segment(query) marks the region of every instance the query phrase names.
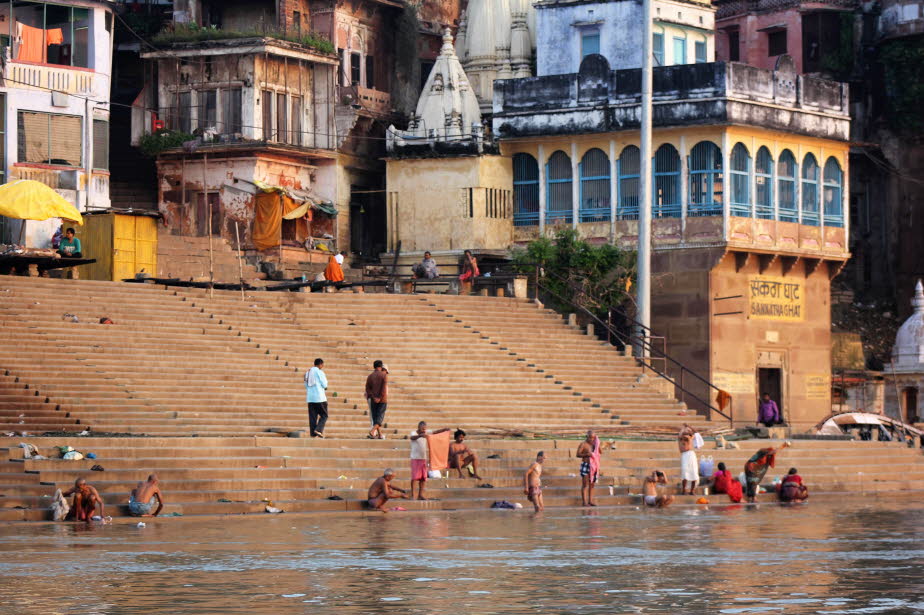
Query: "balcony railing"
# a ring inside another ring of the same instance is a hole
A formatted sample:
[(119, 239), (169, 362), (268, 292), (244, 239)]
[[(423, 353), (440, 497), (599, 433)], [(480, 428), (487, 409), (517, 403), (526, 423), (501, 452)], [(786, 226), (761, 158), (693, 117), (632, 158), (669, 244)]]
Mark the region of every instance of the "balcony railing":
[(3, 77), (9, 87), (23, 89), (51, 90), (71, 94), (92, 94), (95, 74), (84, 69), (74, 69), (69, 67), (21, 63), (14, 61), (8, 61)]

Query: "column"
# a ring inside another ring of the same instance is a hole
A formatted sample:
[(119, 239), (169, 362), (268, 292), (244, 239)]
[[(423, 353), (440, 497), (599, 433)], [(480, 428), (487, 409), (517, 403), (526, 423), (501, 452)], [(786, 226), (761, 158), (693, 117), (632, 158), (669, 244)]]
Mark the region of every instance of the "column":
[(685, 135), (681, 134), (678, 146), (680, 161), (680, 179), (681, 213), (681, 243), (685, 243), (685, 231), (688, 212), (689, 193), (688, 160), (688, 150)]
[(722, 134), (722, 149), (721, 154), (722, 158), (723, 200), (723, 230), (725, 242), (729, 240), (730, 205), (729, 190), (730, 147), (729, 135), (726, 128)]
[(576, 142), (572, 141), (570, 151), (572, 175), (572, 227), (576, 228), (579, 221), (579, 213), (581, 196), (580, 173), (580, 163), (577, 155), (578, 151)]
[(539, 237), (544, 236), (545, 224), (546, 200), (547, 196), (546, 191), (546, 159), (544, 151), (544, 147), (541, 143), (538, 147), (537, 157), (539, 176), (538, 180), (539, 184)]
[(609, 142), (609, 151), (610, 195), (610, 240), (613, 245), (616, 241), (616, 233), (615, 226), (618, 198), (617, 154), (616, 141), (612, 139)]

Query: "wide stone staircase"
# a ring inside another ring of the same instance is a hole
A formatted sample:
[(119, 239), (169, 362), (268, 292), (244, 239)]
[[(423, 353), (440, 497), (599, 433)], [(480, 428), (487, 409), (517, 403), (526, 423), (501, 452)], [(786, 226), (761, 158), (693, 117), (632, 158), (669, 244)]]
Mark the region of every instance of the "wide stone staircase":
[[(125, 503), (129, 489), (152, 470), (161, 474), (171, 511), (186, 514), (261, 511), (267, 498), (286, 510), (353, 510), (371, 480), (392, 465), (406, 482), (409, 432), (423, 419), (433, 427), (463, 427), (470, 435), (492, 488), (476, 487), (474, 480), (453, 478), (432, 481), (437, 502), (401, 503), (409, 508), (482, 507), (497, 499), (522, 500), (522, 472), (540, 448), (550, 454), (546, 470), (549, 505), (575, 504), (577, 463), (572, 457), (579, 433), (591, 426), (610, 437), (627, 436), (640, 425), (672, 431), (685, 421), (705, 431), (726, 424), (690, 413), (647, 380), (633, 359), (568, 325), (556, 314), (524, 300), (504, 298), (348, 293), (242, 293), (105, 282), (4, 277), (0, 279), (0, 450), (0, 515), (0, 519), (42, 519), (52, 491), (85, 474), (113, 506)], [(920, 452), (879, 443), (801, 442), (791, 458), (805, 465), (816, 489), (841, 490), (865, 478), (864, 489), (924, 489)], [(673, 475), (678, 455), (673, 442), (621, 442), (605, 455), (604, 486), (614, 486), (613, 503), (625, 502), (644, 474), (659, 465)], [(302, 376), (315, 357), (323, 357), (329, 380), (330, 418), (324, 440), (283, 437), (307, 425)], [(383, 359), (391, 369), (386, 441), (365, 440), (369, 425), (363, 385), (374, 359)], [(62, 445), (97, 454), (95, 460), (63, 461), (54, 447)], [(721, 452), (721, 458), (740, 468), (754, 443), (741, 451)], [(48, 460), (24, 460), (19, 443), (33, 443)], [(106, 315), (114, 325), (97, 324)], [(87, 471), (98, 463), (105, 471)]]
[[(157, 267), (156, 278), (176, 278), (183, 280), (208, 281), (210, 277), (209, 246), (209, 237), (201, 237), (174, 235), (162, 229), (158, 234)], [(215, 282), (230, 283), (238, 283), (243, 275), (244, 282), (257, 286), (267, 276), (245, 260), (240, 261), (236, 249), (225, 239), (218, 237), (212, 237), (212, 260), (213, 278)]]

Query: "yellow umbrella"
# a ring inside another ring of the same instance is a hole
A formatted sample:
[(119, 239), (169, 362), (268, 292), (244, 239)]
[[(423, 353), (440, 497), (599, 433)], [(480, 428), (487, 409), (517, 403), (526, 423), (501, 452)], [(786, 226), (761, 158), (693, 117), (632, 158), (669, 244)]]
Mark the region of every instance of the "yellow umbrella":
[(74, 222), (79, 225), (83, 225), (83, 219), (78, 210), (59, 194), (43, 183), (33, 180), (17, 180), (0, 186), (0, 215), (12, 218), (30, 220), (46, 220), (52, 218), (62, 218)]

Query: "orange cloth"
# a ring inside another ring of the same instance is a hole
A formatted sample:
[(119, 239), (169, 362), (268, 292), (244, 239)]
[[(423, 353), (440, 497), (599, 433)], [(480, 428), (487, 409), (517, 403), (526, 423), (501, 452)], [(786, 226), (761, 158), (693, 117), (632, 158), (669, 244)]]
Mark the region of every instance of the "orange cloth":
[(62, 29), (59, 28), (55, 29), (45, 30), (46, 42), (47, 45), (62, 45), (64, 42), (64, 38)]
[(336, 262), (335, 256), (329, 256), (329, 261), (323, 275), (327, 281), (334, 282), (340, 282), (344, 281), (344, 275), (340, 264)]
[(254, 247), (260, 251), (279, 246), (281, 242), (281, 231), (282, 217), (301, 206), (289, 197), (276, 192), (264, 193), (260, 192), (255, 198), (255, 215), (252, 239)]
[(732, 399), (731, 394), (723, 390), (719, 390), (715, 400), (718, 405), (720, 410), (724, 410), (728, 405)]
[(16, 26), (19, 43), (19, 47), (16, 56), (16, 60), (30, 62), (42, 63), (45, 62), (46, 41), (45, 31), (41, 28), (37, 28), (18, 22)]
[(430, 463), (430, 470), (443, 470), (448, 468), (448, 460), (451, 435), (449, 431), (428, 436), (428, 440)]

